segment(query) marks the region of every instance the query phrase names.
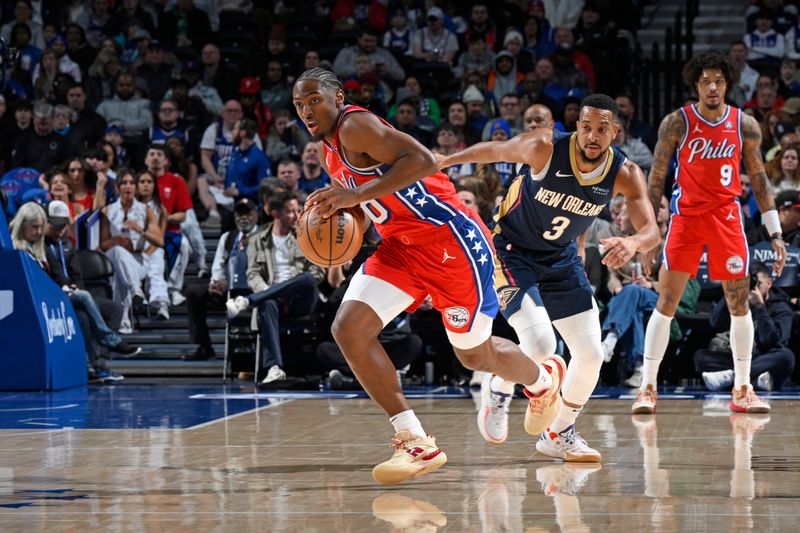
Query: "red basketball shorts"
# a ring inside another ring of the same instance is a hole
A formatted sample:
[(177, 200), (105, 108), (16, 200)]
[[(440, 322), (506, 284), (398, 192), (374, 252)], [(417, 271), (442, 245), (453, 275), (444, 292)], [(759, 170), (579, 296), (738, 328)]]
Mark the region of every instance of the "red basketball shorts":
[(708, 251), (707, 259), (710, 277), (717, 281), (737, 279), (747, 276), (749, 268), (749, 250), (746, 240), (740, 206), (736, 201), (725, 206), (717, 208), (703, 214), (690, 216), (673, 214), (671, 218), (662, 257), (667, 270), (691, 273), (692, 277), (697, 274), (698, 266), (706, 247)]
[(485, 226), (478, 220), (460, 215), (447, 224), (419, 235), (390, 237), (383, 240), (375, 252), (362, 267), (362, 273), (381, 279), (402, 290), (413, 298), (413, 302), (406, 311), (413, 312), (429, 294), (434, 307), (442, 312), (444, 326), (453, 333), (469, 332), (478, 312), (492, 318), (496, 317), (498, 303), (494, 287), (494, 248)]

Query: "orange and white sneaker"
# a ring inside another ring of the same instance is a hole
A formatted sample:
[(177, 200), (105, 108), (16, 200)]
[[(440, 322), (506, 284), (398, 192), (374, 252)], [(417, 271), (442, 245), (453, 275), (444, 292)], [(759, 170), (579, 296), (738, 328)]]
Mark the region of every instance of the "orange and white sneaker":
[(424, 438), (414, 438), (407, 429), (397, 433), (392, 440), (392, 446), (396, 449), (391, 459), (376, 466), (372, 472), (374, 480), (382, 484), (387, 485), (400, 483), (410, 478), (420, 476), (438, 469), (446, 463), (447, 459), (446, 454), (436, 446), (434, 437), (430, 435)]
[(526, 389), (522, 390), (529, 399), (529, 405), (525, 412), (524, 425), (525, 431), (529, 434), (538, 437), (549, 427), (556, 415), (560, 402), (560, 392), (566, 372), (566, 362), (558, 355), (554, 355), (544, 360), (541, 364), (551, 374), (552, 382), (551, 388), (536, 396)]
[(771, 406), (754, 393), (752, 385), (746, 384), (732, 390), (732, 398), (729, 404), (730, 409), (735, 412), (744, 413), (769, 413), (771, 410)]
[(653, 385), (648, 384), (644, 391), (638, 391), (636, 399), (632, 406), (631, 410), (632, 414), (655, 414), (656, 408), (656, 403), (658, 395)]

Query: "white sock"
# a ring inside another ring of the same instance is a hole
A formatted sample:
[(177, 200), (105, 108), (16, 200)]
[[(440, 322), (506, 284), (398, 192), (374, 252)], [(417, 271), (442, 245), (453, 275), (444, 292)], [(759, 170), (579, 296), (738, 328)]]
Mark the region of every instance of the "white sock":
[(608, 347), (609, 351), (613, 351), (616, 345), (618, 340), (618, 336), (615, 330), (610, 330), (603, 342), (603, 344)]
[(537, 396), (550, 389), (552, 385), (552, 378), (549, 371), (542, 365), (538, 363), (534, 363), (539, 367), (539, 378), (533, 383), (525, 386), (532, 394)]
[(549, 427), (549, 431), (555, 433), (559, 433), (574, 424), (582, 409), (582, 407), (578, 408), (574, 408), (567, 405), (562, 400), (556, 417)]
[(753, 346), (755, 330), (751, 313), (749, 309), (747, 314), (743, 316), (731, 316), (730, 340), (733, 357), (735, 378), (734, 379), (734, 385), (737, 389), (750, 383), (750, 376)]
[(656, 388), (658, 371), (669, 341), (670, 328), (672, 317), (661, 314), (657, 309), (653, 311), (646, 328), (644, 346), (643, 378), (640, 390), (645, 391), (648, 384)]
[(515, 384), (504, 379), (499, 376), (494, 375), (492, 379), (490, 387), (492, 391), (499, 392), (505, 394), (513, 394), (514, 390)]
[(394, 427), (396, 434), (407, 429), (413, 437), (424, 438), (427, 436), (422, 427), (420, 422), (414, 413), (414, 411), (409, 409), (390, 417), (390, 421)]

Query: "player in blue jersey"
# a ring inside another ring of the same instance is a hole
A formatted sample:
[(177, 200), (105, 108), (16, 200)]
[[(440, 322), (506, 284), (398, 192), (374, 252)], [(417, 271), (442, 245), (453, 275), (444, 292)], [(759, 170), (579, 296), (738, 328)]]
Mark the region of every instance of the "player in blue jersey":
[[(569, 461), (595, 462), (601, 459), (600, 453), (593, 449), (575, 432), (574, 422), (595, 387), (603, 360), (599, 314), (592, 290), (584, 271), (578, 241), (611, 198), (619, 194), (626, 196), (629, 215), (637, 231), (633, 236), (605, 238), (603, 264), (616, 269), (632, 259), (637, 252), (647, 252), (659, 243), (659, 234), (653, 210), (647, 196), (646, 181), (641, 169), (611, 144), (619, 129), (617, 103), (607, 95), (595, 94), (583, 99), (576, 133), (568, 134), (542, 128), (521, 134), (507, 141), (479, 143), (450, 156), (437, 156), (441, 167), (467, 162), (488, 163), (498, 161), (517, 162), (526, 165), (511, 185), (498, 210), (493, 240), (497, 251), (495, 285), (503, 314), (518, 335), (522, 352), (538, 361), (556, 352), (555, 325), (572, 354), (562, 392), (562, 403), (555, 419), (537, 442), (537, 451)], [(507, 439), (507, 413), (515, 385), (490, 374), (482, 382), (482, 407), (478, 415), (479, 430), (487, 441), (500, 444)]]

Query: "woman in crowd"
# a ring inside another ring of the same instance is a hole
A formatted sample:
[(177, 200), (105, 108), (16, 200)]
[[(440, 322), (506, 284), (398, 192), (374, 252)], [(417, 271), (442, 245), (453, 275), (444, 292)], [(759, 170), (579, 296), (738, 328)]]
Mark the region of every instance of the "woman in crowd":
[(800, 189), (800, 163), (797, 145), (792, 145), (778, 152), (775, 158), (767, 163), (766, 168), (768, 174), (772, 182), (775, 195), (784, 190), (789, 190)]
[[(107, 204), (105, 190), (107, 182), (107, 176), (97, 174), (82, 157), (74, 157), (67, 162), (67, 169), (73, 194), (74, 201), (80, 204), (86, 210), (98, 209), (103, 207)], [(100, 195), (96, 192), (101, 191)]]
[(48, 48), (43, 51), (39, 58), (38, 67), (34, 71), (33, 78), (33, 82), (35, 98), (46, 100), (52, 102), (55, 98), (55, 92), (54, 84), (58, 70), (58, 60), (54, 51)]
[[(164, 274), (164, 229), (155, 212), (144, 203), (136, 199), (139, 182), (146, 176), (154, 189), (154, 181), (150, 173), (143, 173), (137, 178), (131, 169), (124, 168), (119, 171), (117, 179), (118, 200), (103, 209), (103, 216), (101, 220), (101, 250), (106, 253), (114, 265), (115, 275), (114, 299), (123, 305), (123, 328), (130, 328), (130, 312), (135, 295), (143, 300), (142, 281), (148, 281), (149, 302), (159, 317), (165, 319), (169, 319), (167, 286)], [(161, 217), (165, 224), (167, 217)]]
[(142, 349), (130, 345), (124, 341), (112, 330), (108, 327), (89, 292), (79, 289), (67, 276), (62, 265), (57, 260), (51, 247), (46, 246), (45, 239), (48, 229), (46, 213), (42, 207), (34, 202), (28, 202), (20, 207), (10, 226), (11, 236), (14, 248), (28, 253), (54, 282), (67, 294), (78, 316), (87, 350), (92, 360), (94, 352), (91, 343), (93, 339), (102, 346), (121, 354), (133, 355)]

